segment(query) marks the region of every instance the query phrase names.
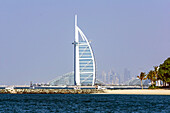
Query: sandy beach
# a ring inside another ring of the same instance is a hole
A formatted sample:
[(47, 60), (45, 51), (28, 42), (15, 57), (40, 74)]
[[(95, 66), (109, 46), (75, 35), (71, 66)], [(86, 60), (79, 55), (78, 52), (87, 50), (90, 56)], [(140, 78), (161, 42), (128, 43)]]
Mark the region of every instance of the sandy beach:
[(134, 89), (135, 90), (129, 89), (131, 90), (104, 90), (105, 93), (98, 93), (101, 94), (137, 94), (141, 95), (139, 94), (144, 95), (170, 95), (170, 90), (158, 89), (154, 90), (148, 89), (139, 90), (141, 89), (138, 90)]

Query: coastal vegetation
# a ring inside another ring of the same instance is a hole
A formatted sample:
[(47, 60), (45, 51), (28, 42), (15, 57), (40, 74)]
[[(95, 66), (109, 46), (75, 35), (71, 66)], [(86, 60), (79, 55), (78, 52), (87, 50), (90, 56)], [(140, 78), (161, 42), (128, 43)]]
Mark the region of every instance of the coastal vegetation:
[(146, 74), (143, 72), (141, 72), (140, 76), (136, 76), (141, 80), (141, 86), (143, 90), (143, 87), (142, 80), (146, 80), (147, 78), (146, 79)]
[(158, 66), (154, 66), (154, 70), (150, 70), (148, 74), (147, 75), (147, 79), (151, 81), (151, 86), (148, 88), (153, 89), (159, 88), (156, 86), (156, 82), (158, 82)]
[[(144, 75), (146, 74), (143, 72), (141, 72), (140, 76), (136, 76), (142, 81), (143, 80), (145, 79), (141, 79), (143, 78), (146, 76), (145, 80), (146, 78), (147, 79), (150, 80), (151, 84), (152, 85), (148, 88), (152, 89), (161, 88), (170, 87), (170, 57), (166, 59), (163, 63), (158, 66), (154, 66), (154, 70), (151, 70), (147, 73), (149, 74)], [(143, 88), (142, 83), (141, 81), (141, 87)], [(163, 83), (162, 84), (162, 85), (159, 84)], [(156, 85), (157, 83), (157, 87)]]
[(166, 86), (168, 84), (170, 87), (170, 56), (169, 58), (165, 60), (163, 64), (160, 64), (158, 72), (158, 80), (159, 80), (163, 81), (163, 86)]

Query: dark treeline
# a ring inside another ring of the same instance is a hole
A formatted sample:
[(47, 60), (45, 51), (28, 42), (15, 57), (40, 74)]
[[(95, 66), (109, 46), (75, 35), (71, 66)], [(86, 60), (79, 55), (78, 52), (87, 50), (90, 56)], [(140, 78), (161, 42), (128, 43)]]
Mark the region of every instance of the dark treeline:
[(142, 80), (146, 80), (147, 79), (151, 81), (151, 85), (150, 88), (157, 88), (156, 86), (156, 82), (160, 83), (162, 80), (163, 84), (163, 87), (168, 86), (170, 87), (170, 57), (168, 58), (163, 62), (165, 63), (163, 63), (158, 66), (154, 66), (154, 69), (149, 71), (147, 74), (145, 72), (141, 72), (140, 76), (136, 76), (141, 80), (141, 87), (143, 87), (142, 84)]

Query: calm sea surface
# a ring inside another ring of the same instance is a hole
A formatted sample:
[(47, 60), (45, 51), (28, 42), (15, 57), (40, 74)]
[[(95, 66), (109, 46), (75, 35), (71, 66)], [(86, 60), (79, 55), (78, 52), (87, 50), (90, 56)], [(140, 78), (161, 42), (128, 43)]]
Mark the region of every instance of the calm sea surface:
[(13, 112), (17, 113), (32, 112), (38, 113), (57, 112), (83, 112), (81, 113), (90, 112), (100, 113), (115, 112), (145, 112), (159, 112), (170, 113), (170, 96), (142, 95), (109, 95), (82, 94), (20, 94), (22, 95), (16, 94), (0, 94), (0, 113), (4, 112), (7, 113)]

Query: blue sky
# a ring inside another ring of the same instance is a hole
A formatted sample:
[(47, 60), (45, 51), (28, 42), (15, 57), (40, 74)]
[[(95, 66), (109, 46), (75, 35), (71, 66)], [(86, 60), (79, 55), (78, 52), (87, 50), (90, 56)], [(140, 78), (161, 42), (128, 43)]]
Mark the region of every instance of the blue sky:
[(141, 71), (148, 72), (153, 66), (158, 65), (163, 62), (166, 58), (170, 57), (170, 0), (143, 0), (139, 1), (133, 0), (86, 0), (82, 1), (78, 0), (48, 0), (25, 1), (21, 0), (13, 1), (7, 0), (9, 1), (0, 1), (0, 79), (0, 85), (4, 84), (8, 85), (19, 84), (29, 84), (30, 81), (37, 82), (43, 82), (45, 83), (62, 74), (69, 72), (73, 70), (73, 47), (72, 43), (74, 40), (74, 15), (78, 14), (78, 25), (89, 40), (92, 40), (92, 45), (95, 54), (97, 65), (97, 76), (101, 74), (102, 71), (108, 71), (112, 69), (119, 74), (123, 74), (124, 69), (127, 68), (133, 76), (138, 75)]

